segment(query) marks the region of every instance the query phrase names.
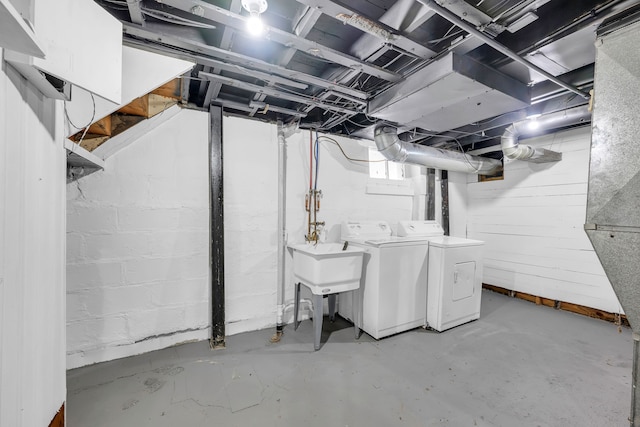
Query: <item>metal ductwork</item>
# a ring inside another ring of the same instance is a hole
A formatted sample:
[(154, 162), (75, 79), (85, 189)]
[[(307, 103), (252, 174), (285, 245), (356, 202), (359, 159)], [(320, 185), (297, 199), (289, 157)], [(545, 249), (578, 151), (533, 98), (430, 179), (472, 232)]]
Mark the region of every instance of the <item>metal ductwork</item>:
[(640, 86), (640, 15), (631, 23), (623, 16), (599, 28), (597, 41), (591, 150), (585, 230), (621, 304), (633, 331), (633, 349), (632, 396), (630, 422), (631, 426), (640, 426), (640, 313), (640, 188), (640, 145), (637, 140), (640, 133), (638, 90)]
[(435, 60), (387, 90), (373, 97), (369, 102), (367, 115), (389, 122), (401, 123), (405, 126), (427, 129), (432, 132), (442, 132), (530, 106), (530, 88), (525, 84), (469, 57), (452, 52)]
[(501, 138), (501, 146), (504, 156), (510, 159), (521, 160), (537, 163), (542, 163), (560, 161), (562, 158), (562, 154), (554, 151), (538, 148), (527, 145), (519, 144), (519, 138), (525, 136), (532, 136), (546, 130), (556, 129), (573, 125), (584, 123), (590, 121), (591, 114), (586, 105), (540, 116), (536, 118), (516, 122), (506, 128)]
[(376, 128), (374, 134), (374, 139), (379, 152), (388, 160), (403, 163), (409, 163), (436, 169), (477, 174), (492, 174), (502, 167), (502, 163), (498, 160), (465, 154), (464, 153), (430, 147), (403, 141), (398, 138), (397, 131), (394, 127), (382, 125)]

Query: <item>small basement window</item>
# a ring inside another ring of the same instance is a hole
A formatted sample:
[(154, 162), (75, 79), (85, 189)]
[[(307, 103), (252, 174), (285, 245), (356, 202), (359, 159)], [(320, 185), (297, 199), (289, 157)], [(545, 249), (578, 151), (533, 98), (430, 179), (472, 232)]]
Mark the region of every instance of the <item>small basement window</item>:
[(401, 163), (387, 161), (381, 153), (375, 148), (371, 147), (369, 150), (369, 170), (370, 178), (396, 180), (405, 180), (405, 165)]
[(496, 172), (490, 175), (478, 175), (478, 182), (487, 182), (491, 181), (504, 180), (504, 164), (503, 162), (503, 166)]

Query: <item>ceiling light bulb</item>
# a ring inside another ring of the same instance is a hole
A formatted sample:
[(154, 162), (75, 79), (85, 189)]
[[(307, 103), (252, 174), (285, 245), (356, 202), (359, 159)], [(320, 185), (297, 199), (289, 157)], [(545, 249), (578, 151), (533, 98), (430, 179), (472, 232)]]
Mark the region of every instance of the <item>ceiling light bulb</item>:
[(260, 36), (264, 31), (264, 26), (260, 17), (260, 13), (254, 13), (252, 12), (246, 23), (247, 30), (251, 35), (256, 36)]
[(246, 20), (247, 31), (251, 34), (255, 36), (261, 35), (264, 31), (264, 26), (260, 17), (261, 14), (265, 12), (268, 6), (267, 0), (242, 0), (242, 7), (250, 13), (250, 17)]

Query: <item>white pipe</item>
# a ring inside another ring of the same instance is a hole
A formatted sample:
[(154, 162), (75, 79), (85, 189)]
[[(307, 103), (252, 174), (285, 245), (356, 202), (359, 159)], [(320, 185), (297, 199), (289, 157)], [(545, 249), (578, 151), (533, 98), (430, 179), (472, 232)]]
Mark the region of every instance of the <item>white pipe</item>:
[(556, 161), (561, 159), (560, 153), (556, 153), (543, 149), (538, 149), (528, 145), (519, 144), (519, 138), (522, 136), (531, 136), (546, 130), (554, 129), (582, 123), (590, 121), (590, 114), (587, 104), (562, 111), (543, 115), (533, 119), (529, 119), (516, 122), (506, 128), (501, 138), (501, 146), (504, 156), (510, 159), (538, 161), (545, 161), (545, 157), (552, 161)]
[(284, 301), (285, 297), (285, 276), (284, 272), (285, 256), (286, 234), (285, 222), (286, 206), (286, 138), (282, 121), (277, 121), (278, 148), (278, 225), (277, 270), (277, 327), (279, 332), (283, 326)]
[(414, 164), (442, 170), (479, 174), (491, 174), (501, 167), (502, 163), (498, 160), (465, 154), (402, 141), (398, 138), (396, 129), (389, 126), (380, 126), (375, 129), (374, 138), (377, 148), (386, 159), (397, 162)]
[(277, 268), (277, 333), (281, 332), (284, 325), (283, 317), (286, 309), (285, 304), (285, 255), (287, 241), (286, 224), (286, 173), (287, 161), (286, 138), (297, 131), (297, 124), (285, 125), (279, 120), (277, 124), (278, 150), (278, 217)]

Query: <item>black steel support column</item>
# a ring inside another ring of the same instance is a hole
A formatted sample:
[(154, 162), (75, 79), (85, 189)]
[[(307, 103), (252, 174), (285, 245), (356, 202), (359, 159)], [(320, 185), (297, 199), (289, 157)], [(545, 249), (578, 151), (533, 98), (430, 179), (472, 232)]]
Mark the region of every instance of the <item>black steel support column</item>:
[(448, 171), (442, 169), (441, 174), (441, 185), (442, 207), (442, 226), (444, 230), (444, 235), (448, 236), (450, 234), (449, 217), (449, 208), (448, 185)]
[(427, 186), (426, 209), (426, 220), (435, 220), (435, 195), (436, 191), (435, 182), (435, 169), (429, 168), (427, 170)]
[(210, 119), (209, 152), (210, 184), (210, 244), (211, 282), (212, 290), (211, 294), (212, 310), (211, 324), (212, 330), (210, 344), (212, 348), (225, 347), (225, 311), (224, 268), (224, 247), (223, 172), (222, 111), (222, 107), (211, 105), (209, 109)]

